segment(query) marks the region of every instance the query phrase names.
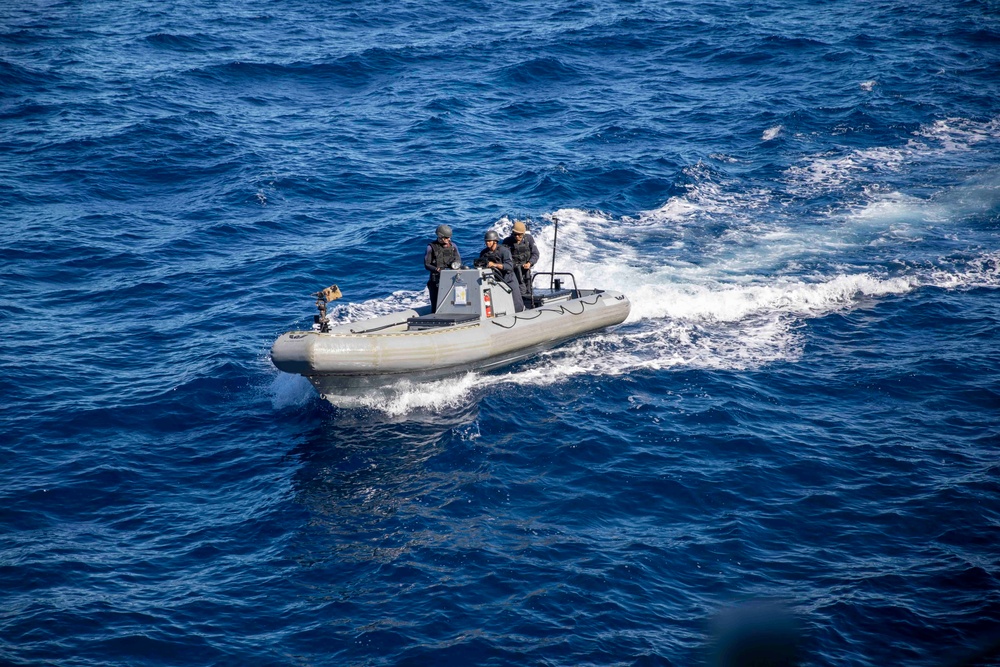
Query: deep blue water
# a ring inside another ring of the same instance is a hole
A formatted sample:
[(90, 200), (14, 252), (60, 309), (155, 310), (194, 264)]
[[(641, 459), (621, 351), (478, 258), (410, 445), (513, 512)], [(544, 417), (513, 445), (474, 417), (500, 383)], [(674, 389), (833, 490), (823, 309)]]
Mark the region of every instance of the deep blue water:
[[(994, 0), (940, 2), (553, 1), (178, 3), (43, 0), (0, 7), (0, 462), (0, 663), (18, 665), (697, 665), (710, 661), (718, 626), (736, 613), (794, 619), (803, 665), (944, 665), (995, 639), (1000, 620), (1000, 9)], [(528, 220), (549, 263), (555, 219), (559, 221), (557, 267), (575, 272), (581, 284), (623, 290), (634, 303), (629, 321), (502, 371), (368, 395), (351, 404), (323, 402), (304, 379), (276, 372), (267, 355), (276, 335), (312, 322), (312, 292), (334, 282), (345, 292), (332, 317), (356, 319), (425, 300), (422, 251), (437, 224), (448, 222), (467, 257), (489, 228), (508, 229), (515, 218)]]

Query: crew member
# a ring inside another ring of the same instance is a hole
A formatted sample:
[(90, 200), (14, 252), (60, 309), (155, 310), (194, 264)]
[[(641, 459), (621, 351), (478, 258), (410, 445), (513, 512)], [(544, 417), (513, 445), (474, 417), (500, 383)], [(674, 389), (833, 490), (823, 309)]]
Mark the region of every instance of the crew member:
[(515, 312), (522, 312), (524, 307), (519, 284), (513, 269), (513, 261), (509, 249), (499, 244), (499, 234), (494, 230), (488, 230), (484, 237), (486, 247), (480, 252), (478, 265), (492, 268), (511, 289)]
[(540, 254), (531, 234), (527, 233), (525, 223), (517, 219), (514, 223), (511, 235), (504, 239), (503, 244), (510, 251), (514, 267), (514, 272), (520, 284), (520, 289), (523, 296), (529, 296), (531, 292), (531, 268), (538, 263)]
[(436, 312), (441, 270), (460, 265), (461, 257), (457, 248), (452, 242), (452, 230), (450, 226), (443, 224), (436, 228), (436, 240), (428, 244), (425, 252), (424, 261), (425, 268), (429, 271), (429, 277), (427, 285), (430, 294), (431, 312)]

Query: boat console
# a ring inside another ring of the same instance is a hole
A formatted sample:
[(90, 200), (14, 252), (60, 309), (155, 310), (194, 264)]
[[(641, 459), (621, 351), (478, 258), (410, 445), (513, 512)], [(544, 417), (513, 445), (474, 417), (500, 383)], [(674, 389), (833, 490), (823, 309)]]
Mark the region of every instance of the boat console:
[(492, 269), (452, 269), (442, 270), (438, 291), (437, 310), (433, 313), (416, 317), (412, 317), (407, 320), (408, 330), (419, 330), (473, 323), (482, 320), (514, 314), (513, 298), (510, 287), (496, 277)]

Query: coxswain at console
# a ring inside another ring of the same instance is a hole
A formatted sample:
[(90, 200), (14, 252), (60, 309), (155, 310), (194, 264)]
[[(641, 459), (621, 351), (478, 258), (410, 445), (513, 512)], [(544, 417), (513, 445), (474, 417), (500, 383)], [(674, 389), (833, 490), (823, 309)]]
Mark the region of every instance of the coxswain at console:
[(522, 312), (524, 308), (520, 286), (514, 271), (513, 259), (508, 248), (499, 244), (499, 234), (494, 230), (489, 230), (484, 234), (485, 247), (480, 253), (479, 258), (474, 265), (478, 267), (487, 267), (495, 270), (498, 276), (511, 290), (515, 312)]
[(438, 289), (440, 282), (440, 272), (444, 269), (455, 268), (461, 264), (461, 258), (458, 248), (452, 242), (452, 228), (444, 223), (436, 227), (436, 240), (428, 244), (425, 252), (424, 261), (425, 268), (429, 271), (429, 278), (427, 284), (430, 296), (431, 312), (436, 312), (437, 308)]

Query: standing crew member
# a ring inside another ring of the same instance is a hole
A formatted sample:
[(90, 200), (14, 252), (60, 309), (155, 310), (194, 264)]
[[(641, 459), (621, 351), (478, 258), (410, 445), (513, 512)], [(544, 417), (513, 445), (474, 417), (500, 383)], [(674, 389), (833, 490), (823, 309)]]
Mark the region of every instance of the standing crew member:
[(499, 244), (499, 234), (492, 229), (484, 233), (485, 247), (480, 253), (477, 265), (483, 265), (494, 270), (511, 289), (515, 312), (522, 312), (524, 307), (519, 284), (513, 270), (513, 262), (510, 252), (506, 247)]
[(525, 223), (519, 220), (514, 222), (512, 233), (503, 241), (503, 245), (511, 252), (514, 268), (514, 272), (520, 284), (520, 289), (523, 296), (529, 296), (531, 292), (531, 268), (538, 263), (540, 255), (539, 251), (531, 235), (527, 233)]
[(425, 268), (429, 271), (429, 277), (427, 285), (430, 294), (431, 312), (436, 312), (441, 269), (450, 269), (454, 265), (460, 265), (461, 257), (457, 247), (451, 242), (452, 230), (450, 226), (443, 224), (436, 228), (436, 240), (428, 244), (425, 252), (424, 261)]

